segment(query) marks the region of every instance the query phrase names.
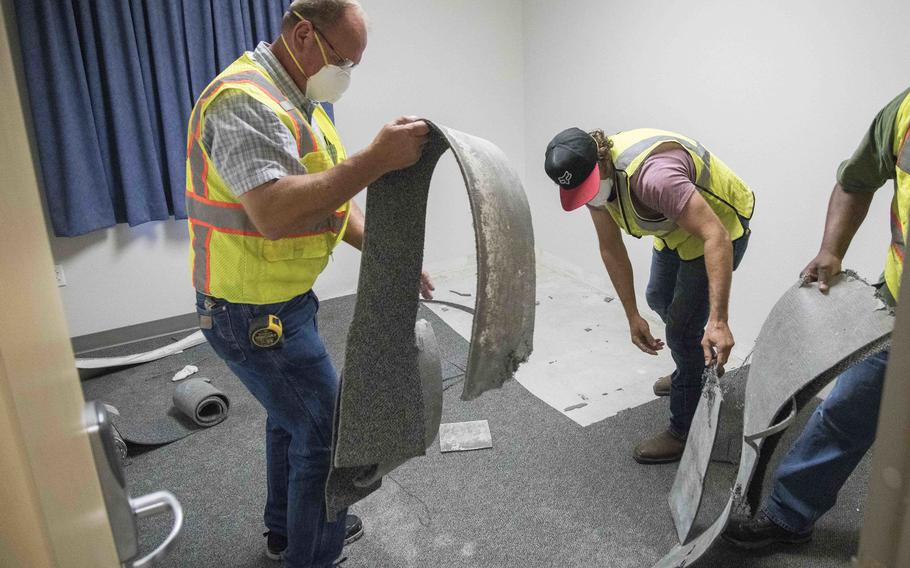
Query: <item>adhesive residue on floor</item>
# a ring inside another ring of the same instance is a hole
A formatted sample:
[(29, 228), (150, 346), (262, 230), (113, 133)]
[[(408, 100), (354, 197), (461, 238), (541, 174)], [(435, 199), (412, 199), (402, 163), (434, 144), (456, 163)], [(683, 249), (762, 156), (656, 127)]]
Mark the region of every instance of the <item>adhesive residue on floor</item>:
[[(529, 360), (520, 367), (515, 379), (542, 401), (582, 426), (587, 426), (654, 399), (653, 382), (672, 371), (674, 365), (667, 349), (656, 357), (642, 353), (629, 340), (628, 324), (620, 302), (607, 301), (615, 296), (613, 291), (599, 288), (538, 262), (537, 269), (537, 299), (534, 350)], [(435, 275), (437, 299), (473, 306), (473, 298), (462, 295), (475, 290), (475, 271), (468, 265), (465, 269), (445, 271)], [(472, 318), (470, 314), (433, 305), (427, 306), (465, 338), (470, 340)], [(663, 338), (663, 326), (655, 317), (642, 313), (648, 319), (654, 336)]]

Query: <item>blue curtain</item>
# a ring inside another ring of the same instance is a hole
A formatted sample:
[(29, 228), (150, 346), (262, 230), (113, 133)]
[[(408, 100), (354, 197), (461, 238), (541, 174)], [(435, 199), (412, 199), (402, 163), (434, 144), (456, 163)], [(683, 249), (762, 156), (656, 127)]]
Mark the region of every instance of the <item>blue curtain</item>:
[(57, 236), (76, 236), (124, 222), (132, 226), (154, 220), (186, 217), (184, 207), (186, 128), (194, 100), (217, 73), (260, 41), (272, 41), (279, 33), (282, 16), (291, 0), (17, 0), (15, 4), (25, 72), (46, 197), (54, 230)]

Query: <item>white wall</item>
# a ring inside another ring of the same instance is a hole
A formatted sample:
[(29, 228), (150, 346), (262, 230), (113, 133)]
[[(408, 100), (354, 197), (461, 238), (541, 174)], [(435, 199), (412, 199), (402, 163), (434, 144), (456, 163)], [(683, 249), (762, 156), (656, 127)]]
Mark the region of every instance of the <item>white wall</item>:
[[(753, 238), (744, 263), (734, 276), (731, 323), (742, 356), (749, 350), (770, 307), (818, 250), (827, 204), (837, 165), (851, 154), (878, 110), (908, 85), (910, 3), (905, 0), (877, 0), (864, 2), (776, 0), (758, 3), (698, 0), (692, 2), (575, 0), (570, 3), (530, 0), (524, 3), (526, 158), (525, 186), (530, 197), (539, 247), (605, 276), (597, 251), (596, 239), (586, 210), (565, 214), (559, 206), (555, 188), (543, 172), (543, 151), (553, 134), (572, 125), (611, 132), (639, 127), (655, 127), (679, 131), (700, 140), (752, 186), (758, 197)], [(887, 209), (892, 191), (890, 185), (880, 192), (844, 263), (875, 279), (881, 271), (889, 237)], [(626, 240), (634, 266), (638, 296), (642, 299), (650, 262), (649, 240)]]
[[(366, 146), (383, 123), (403, 114), (415, 114), (494, 141), (510, 156), (517, 171), (523, 172), (524, 130), (521, 3), (517, 0), (489, 2), (458, 0), (431, 2), (404, 0), (364, 0), (372, 26), (370, 41), (363, 63), (355, 70), (352, 88), (336, 108), (339, 130), (351, 152)], [(185, 222), (165, 221), (130, 228), (124, 225), (77, 238), (51, 238), (56, 262), (63, 265), (69, 285), (61, 289), (72, 336), (76, 336), (186, 313), (194, 308), (186, 258), (188, 243)], [(427, 263), (469, 255), (474, 248), (467, 200), (460, 175), (450, 155), (441, 161), (432, 189), (428, 216)], [(317, 292), (326, 297), (354, 291), (360, 256), (344, 244), (318, 283)]]
[[(363, 61), (354, 73), (351, 91), (337, 106), (337, 125), (349, 148), (361, 148), (367, 145), (383, 124), (401, 115), (417, 115), (465, 132), (491, 140), (506, 152), (517, 172), (523, 173), (524, 131), (522, 29), (520, 0), (498, 0), (494, 2), (471, 0), (416, 1), (410, 0), (362, 0), (371, 24), (369, 44)], [(449, 152), (441, 159), (431, 187), (428, 211), (425, 260), (430, 264), (473, 254), (475, 246), (468, 200), (457, 165)], [(354, 292), (360, 255), (345, 246), (335, 257), (335, 262), (320, 278), (315, 289), (322, 295)], [(357, 201), (363, 206), (365, 196), (361, 194)]]
[[(903, 0), (770, 2), (758, 4), (702, 0), (687, 3), (574, 0), (570, 3), (539, 0), (442, 0), (438, 1), (364, 0), (372, 25), (369, 46), (350, 91), (337, 107), (338, 126), (351, 151), (364, 147), (383, 123), (401, 114), (418, 114), (500, 144), (524, 179), (532, 208), (538, 246), (589, 271), (604, 274), (586, 211), (565, 214), (559, 207), (554, 189), (542, 172), (543, 149), (554, 133), (570, 125), (613, 131), (648, 126), (677, 130), (697, 138), (730, 165), (756, 190), (758, 202), (749, 254), (734, 279), (731, 320), (740, 346), (750, 347), (772, 303), (816, 252), (837, 164), (851, 153), (877, 110), (907, 85), (906, 73), (910, 41), (903, 24), (910, 19), (910, 5)], [(74, 239), (51, 239), (55, 256), (65, 269), (69, 285), (61, 290), (73, 336), (186, 313), (193, 308), (186, 262), (187, 237), (184, 222), (168, 221), (131, 228), (123, 226)], [(431, 191), (427, 252), (428, 263), (464, 256), (474, 250), (467, 200), (453, 159), (444, 156)], [(880, 272), (888, 237), (888, 187), (878, 197), (845, 262), (872, 279)], [(323, 297), (354, 291), (359, 256), (344, 246), (316, 286)], [(649, 242), (628, 240), (640, 296), (643, 292), (649, 264)]]

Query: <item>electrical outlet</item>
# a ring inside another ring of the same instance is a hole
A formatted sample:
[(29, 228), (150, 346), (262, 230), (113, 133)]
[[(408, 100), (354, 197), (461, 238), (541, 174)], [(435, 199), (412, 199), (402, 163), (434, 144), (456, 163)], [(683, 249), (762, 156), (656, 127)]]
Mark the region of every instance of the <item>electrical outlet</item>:
[(64, 272), (62, 265), (55, 265), (55, 274), (57, 282), (58, 287), (62, 287), (66, 286), (66, 280)]

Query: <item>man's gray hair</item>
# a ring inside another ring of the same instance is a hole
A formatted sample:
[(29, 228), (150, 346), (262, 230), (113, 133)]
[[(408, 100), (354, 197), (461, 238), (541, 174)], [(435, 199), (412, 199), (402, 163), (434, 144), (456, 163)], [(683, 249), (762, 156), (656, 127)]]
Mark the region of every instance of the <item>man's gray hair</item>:
[(352, 7), (362, 11), (361, 3), (356, 0), (294, 0), (288, 8), (288, 12), (284, 16), (283, 23), (285, 27), (296, 25), (299, 20), (294, 14), (298, 14), (319, 28), (326, 28), (330, 27), (339, 21), (347, 9)]

